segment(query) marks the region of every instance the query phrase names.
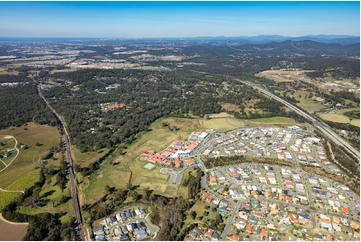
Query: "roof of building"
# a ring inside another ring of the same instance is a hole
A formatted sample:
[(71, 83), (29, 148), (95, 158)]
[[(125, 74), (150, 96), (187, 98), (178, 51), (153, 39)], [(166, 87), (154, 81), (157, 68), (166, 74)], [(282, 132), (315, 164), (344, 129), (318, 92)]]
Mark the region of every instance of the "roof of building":
[(252, 232), (252, 225), (250, 224), (249, 223), (246, 227), (246, 231), (250, 233)]
[(233, 234), (229, 239), (231, 241), (239, 241), (239, 237), (237, 235)]
[(205, 234), (206, 237), (211, 237), (213, 234), (213, 230), (208, 230)]

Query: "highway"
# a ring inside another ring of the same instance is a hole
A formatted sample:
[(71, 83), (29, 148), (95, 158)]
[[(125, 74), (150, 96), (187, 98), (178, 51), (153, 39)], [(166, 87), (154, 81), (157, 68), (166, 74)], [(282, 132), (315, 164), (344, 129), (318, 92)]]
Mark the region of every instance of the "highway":
[(314, 126), (318, 129), (326, 136), (332, 140), (336, 144), (341, 146), (347, 150), (351, 155), (359, 161), (360, 159), (360, 153), (346, 141), (340, 136), (331, 129), (328, 125), (321, 121), (319, 121), (307, 113), (303, 111), (295, 106), (277, 96), (266, 90), (240, 80), (237, 80), (243, 83), (274, 99), (280, 102), (298, 114), (311, 121)]
[(65, 144), (65, 149), (67, 165), (69, 173), (69, 177), (71, 193), (74, 207), (75, 216), (77, 224), (78, 225), (76, 229), (78, 234), (80, 238), (80, 240), (85, 240), (85, 234), (83, 229), (82, 220), (81, 210), (80, 206), (78, 193), (76, 184), (76, 180), (75, 175), (73, 169), (73, 163), (71, 153), (71, 148), (69, 136), (67, 129), (67, 126), (63, 117), (59, 115), (56, 111), (49, 103), (42, 93), (40, 84), (37, 85), (38, 94), (44, 101), (48, 107), (56, 117), (61, 123), (63, 131), (64, 131), (63, 140)]

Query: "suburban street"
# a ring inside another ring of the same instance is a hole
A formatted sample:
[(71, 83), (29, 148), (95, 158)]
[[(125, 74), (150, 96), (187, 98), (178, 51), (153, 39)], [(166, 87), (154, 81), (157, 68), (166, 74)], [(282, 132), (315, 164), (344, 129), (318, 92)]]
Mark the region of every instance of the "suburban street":
[(239, 80), (241, 82), (247, 85), (252, 87), (262, 93), (280, 102), (289, 108), (305, 118), (311, 121), (313, 125), (334, 142), (339, 145), (343, 147), (358, 160), (360, 160), (360, 153), (346, 141), (331, 129), (328, 125), (323, 122), (317, 120), (313, 117), (307, 113), (298, 108), (286, 101), (266, 90), (243, 81)]
[(223, 232), (222, 235), (221, 239), (222, 241), (226, 241), (227, 240), (227, 236), (229, 233), (236, 214), (237, 214), (240, 206), (242, 202), (242, 200), (239, 200), (233, 208), (230, 217), (229, 217)]
[[(236, 134), (242, 135), (247, 134), (247, 138), (250, 134), (245, 133), (248, 129), (242, 129), (243, 133), (236, 130), (227, 133), (233, 135), (232, 140), (227, 139), (227, 134), (220, 135), (210, 134), (207, 138), (202, 141), (194, 152), (192, 156), (198, 163), (198, 165), (204, 173), (201, 180), (201, 184), (206, 193), (221, 201), (228, 201), (230, 213), (227, 218), (224, 229), (221, 236), (222, 240), (226, 240), (232, 233), (231, 229), (238, 220), (237, 215), (241, 205), (256, 201), (266, 204), (271, 203), (279, 208), (283, 206), (293, 211), (303, 211), (309, 215), (310, 226), (314, 229), (318, 229), (319, 225), (315, 214), (321, 214), (327, 216), (342, 218), (352, 220), (359, 219), (352, 213), (348, 214), (344, 213), (335, 212), (324, 207), (318, 207), (316, 212), (313, 207), (319, 205), (315, 203), (316, 196), (314, 190), (315, 185), (311, 185), (309, 180), (308, 173), (304, 172), (301, 167), (298, 160), (291, 160), (295, 165), (291, 171), (285, 170), (278, 166), (273, 166), (272, 170), (267, 169), (264, 173), (257, 174), (260, 170), (255, 169), (257, 163), (238, 165), (238, 167), (242, 166), (243, 171), (252, 172), (253, 177), (251, 184), (245, 183), (241, 183), (246, 187), (254, 186), (263, 191), (269, 189), (275, 188), (289, 191), (290, 187), (286, 187), (286, 180), (285, 174), (299, 175), (297, 182), (303, 185), (304, 189), (303, 193), (307, 199), (307, 204), (301, 204), (283, 200), (275, 199), (272, 197), (265, 197), (261, 195), (255, 198), (249, 197), (239, 197), (225, 196), (215, 190), (213, 185), (207, 183), (210, 176), (219, 176), (224, 175), (225, 180), (229, 181), (233, 185), (230, 190), (237, 190), (235, 186), (239, 181), (230, 176), (229, 172), (237, 170), (235, 165), (227, 165), (220, 167), (206, 168), (200, 157), (206, 148), (212, 147), (213, 151), (225, 149), (236, 145), (237, 141)], [(259, 180), (261, 176), (265, 176), (269, 173), (274, 173), (274, 178), (277, 178), (278, 182), (270, 184), (265, 183)], [(287, 131), (277, 130), (276, 135), (283, 135), (279, 137), (289, 137), (288, 144), (295, 144), (296, 138)], [(270, 135), (266, 129), (263, 134), (269, 134), (270, 140), (264, 141), (262, 135), (259, 133), (252, 134), (260, 141), (276, 143), (275, 135)], [(309, 151), (311, 155), (318, 159), (316, 150), (309, 146), (302, 145), (311, 151)], [(229, 142), (225, 145), (219, 142), (218, 147), (214, 139), (223, 140), (222, 142)], [(331, 199), (345, 204), (345, 200), (341, 200), (337, 198)], [(283, 229), (284, 232), (294, 228), (290, 226)], [(301, 130), (298, 134), (298, 139), (302, 139)], [(353, 205), (350, 203), (346, 205), (353, 210)], [(294, 158), (300, 154), (291, 152)], [(295, 192), (300, 192), (299, 188), (295, 186)], [(246, 137), (241, 141), (246, 143)], [(291, 181), (295, 182), (294, 178), (291, 178)], [(281, 143), (277, 146), (283, 146)], [(239, 184), (238, 190), (241, 189)], [(227, 153), (222, 154), (227, 156)]]

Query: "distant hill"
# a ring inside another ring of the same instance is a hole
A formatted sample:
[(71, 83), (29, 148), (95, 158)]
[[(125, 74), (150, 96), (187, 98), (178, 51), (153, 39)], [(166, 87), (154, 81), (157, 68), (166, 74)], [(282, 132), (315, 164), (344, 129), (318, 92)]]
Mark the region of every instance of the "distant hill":
[(72, 37), (65, 38), (33, 37), (0, 37), (0, 41), (89, 41), (93, 40), (112, 41), (153, 41), (157, 40), (180, 41), (186, 41), (184, 40), (193, 41), (234, 41), (240, 43), (258, 43), (279, 42), (288, 41), (286, 40), (299, 41), (307, 40), (327, 43), (350, 44), (360, 43), (360, 36), (336, 35), (308, 35), (296, 37), (285, 36), (279, 35), (259, 35), (257, 36), (247, 36), (229, 37), (221, 36), (187, 37), (180, 37), (158, 38), (101, 38), (93, 37), (95, 38)]
[(308, 40), (313, 41), (328, 43), (351, 44), (360, 43), (360, 36), (334, 35), (309, 35), (297, 37), (284, 36), (278, 35), (260, 35), (258, 36), (250, 36), (228, 37), (221, 36), (213, 37), (208, 37), (176, 38), (165, 38), (171, 40), (180, 40), (178, 39), (187, 40), (191, 40), (214, 41), (235, 41), (241, 43), (260, 43), (277, 42), (281, 42), (289, 40), (298, 41)]

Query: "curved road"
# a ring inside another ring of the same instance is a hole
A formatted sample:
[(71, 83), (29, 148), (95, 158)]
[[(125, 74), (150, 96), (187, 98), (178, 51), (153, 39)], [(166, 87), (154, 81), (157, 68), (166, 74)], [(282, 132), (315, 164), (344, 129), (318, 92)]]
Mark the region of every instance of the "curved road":
[(14, 149), (15, 149), (17, 153), (13, 159), (7, 164), (1, 160), (1, 162), (6, 166), (1, 170), (0, 171), (1, 172), (8, 168), (18, 156), (20, 152), (18, 148), (17, 147), (18, 142), (16, 138), (15, 137), (10, 135), (7, 135), (3, 138), (8, 139), (13, 138), (15, 141)]

